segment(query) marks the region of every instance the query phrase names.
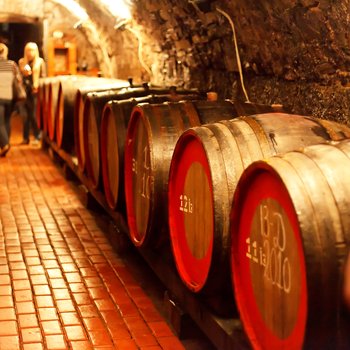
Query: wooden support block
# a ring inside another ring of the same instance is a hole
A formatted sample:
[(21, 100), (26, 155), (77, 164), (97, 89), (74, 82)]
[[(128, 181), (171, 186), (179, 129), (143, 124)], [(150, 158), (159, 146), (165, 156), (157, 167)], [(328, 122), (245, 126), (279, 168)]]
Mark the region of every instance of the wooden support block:
[(91, 193), (84, 185), (80, 185), (79, 188), (83, 205), (88, 209), (96, 212), (99, 213), (103, 212), (103, 209)]
[(48, 150), (48, 154), (51, 160), (55, 163), (61, 165), (63, 164), (63, 161), (55, 151), (50, 147)]
[(181, 339), (190, 339), (197, 338), (201, 332), (198, 327), (193, 321), (189, 315), (183, 311), (183, 310), (178, 304), (174, 297), (171, 296), (169, 291), (165, 291), (164, 296), (164, 307), (167, 319), (176, 335)]
[(227, 318), (239, 318), (238, 311), (235, 304), (234, 300), (234, 296), (231, 289), (227, 288), (227, 290), (222, 290), (219, 298), (217, 293), (210, 295), (205, 296), (201, 296), (201, 300), (206, 307), (214, 314), (220, 317)]
[(42, 139), (41, 143), (41, 147), (43, 150), (47, 150), (49, 147), (49, 143), (47, 141), (45, 136), (43, 136)]
[(119, 254), (124, 254), (128, 252), (129, 252), (132, 247), (132, 243), (131, 243), (130, 239), (125, 232), (121, 229), (119, 225), (116, 225), (116, 223), (110, 220), (109, 222), (108, 231), (108, 237), (115, 251)]
[(66, 164), (68, 163), (64, 163), (63, 168), (63, 172), (64, 176), (67, 181), (71, 181), (78, 182), (78, 178), (77, 176), (71, 168)]

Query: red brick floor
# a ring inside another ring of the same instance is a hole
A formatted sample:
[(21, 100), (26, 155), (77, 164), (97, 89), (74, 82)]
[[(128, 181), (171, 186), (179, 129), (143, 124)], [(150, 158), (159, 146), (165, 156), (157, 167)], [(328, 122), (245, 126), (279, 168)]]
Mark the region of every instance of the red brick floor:
[(76, 194), (46, 154), (38, 148), (13, 146), (6, 158), (0, 158), (0, 350), (81, 349), (123, 349), (127, 350), (138, 349), (150, 350), (163, 349), (185, 349), (172, 332), (149, 298), (142, 289), (123, 262), (113, 250), (108, 240), (100, 229), (91, 213), (83, 207)]

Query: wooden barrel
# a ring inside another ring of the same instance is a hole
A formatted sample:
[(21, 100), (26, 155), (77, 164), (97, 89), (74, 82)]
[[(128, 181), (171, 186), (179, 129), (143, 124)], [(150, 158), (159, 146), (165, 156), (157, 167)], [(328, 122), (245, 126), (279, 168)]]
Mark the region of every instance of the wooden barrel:
[(85, 84), (88, 84), (88, 81), (92, 78), (83, 76), (75, 75), (70, 76), (60, 76), (60, 82), (58, 92), (57, 108), (56, 121), (56, 142), (59, 148), (63, 149), (69, 153), (73, 153), (74, 149), (74, 108), (75, 96), (77, 89)]
[[(315, 118), (279, 113), (267, 113), (258, 115), (243, 117), (190, 129), (182, 135), (176, 146), (172, 160), (169, 178), (169, 227), (173, 253), (179, 275), (184, 283), (191, 291), (212, 294), (227, 286), (229, 265), (228, 253), (229, 241), (229, 215), (234, 191), (240, 176), (244, 169), (254, 161), (309, 145), (325, 142), (331, 139), (331, 134), (336, 133), (335, 129), (326, 128)], [(347, 129), (347, 136), (350, 136), (350, 129)], [(334, 123), (336, 129), (338, 124)]]
[[(99, 144), (100, 146), (100, 130), (102, 114), (103, 109), (106, 103), (111, 100), (119, 100), (119, 101), (135, 97), (142, 97), (151, 94), (169, 94), (169, 88), (150, 88), (146, 86), (141, 88), (125, 88), (121, 90), (111, 90), (98, 92), (88, 93), (85, 99), (84, 105), (83, 122), (83, 133), (85, 160), (85, 168), (94, 188), (99, 188), (102, 184), (102, 179), (100, 169), (101, 165)], [(182, 97), (179, 92), (172, 95), (174, 99)]]
[(193, 102), (165, 103), (160, 105), (141, 105), (134, 108), (128, 127), (125, 148), (125, 189), (127, 212), (127, 217), (130, 237), (134, 245), (140, 247), (163, 238), (167, 229), (167, 186), (170, 162), (176, 142), (182, 133), (188, 128), (206, 123), (236, 117), (234, 105), (231, 101), (197, 101)]
[(48, 83), (46, 106), (47, 133), (51, 141), (52, 139), (52, 142), (55, 138), (56, 117), (57, 111), (58, 93), (61, 79), (63, 79), (62, 77), (58, 76), (50, 79)]
[(36, 117), (37, 125), (40, 130), (43, 130), (43, 118), (44, 110), (43, 112), (44, 104), (44, 100), (43, 102), (44, 96), (44, 82), (41, 78), (39, 81), (39, 83), (37, 97), (37, 104), (35, 114), (36, 112)]
[[(47, 135), (48, 131), (48, 104), (49, 88), (50, 82), (56, 77), (45, 77), (47, 78), (42, 78), (40, 79), (38, 95), (38, 103), (39, 107), (41, 110), (41, 115), (42, 119), (40, 122), (40, 127)], [(38, 109), (38, 105), (37, 108), (37, 113), (39, 112)], [(37, 115), (37, 122), (38, 120), (38, 113)]]
[[(124, 154), (126, 135), (126, 131), (133, 107), (142, 103), (150, 103), (154, 104), (172, 100), (174, 95), (148, 95), (148, 96), (129, 99), (124, 101), (120, 101), (112, 100), (107, 103), (102, 113), (101, 128), (100, 134), (105, 136), (100, 139), (102, 177), (105, 196), (108, 204), (111, 209), (116, 209), (121, 212), (125, 212), (124, 172)], [(185, 95), (181, 99), (198, 99), (198, 95)]]
[(74, 137), (75, 151), (77, 156), (78, 162), (78, 166), (81, 171), (84, 171), (85, 165), (85, 156), (83, 142), (83, 138), (80, 138), (80, 135), (83, 135), (83, 110), (85, 98), (88, 93), (92, 92), (96, 92), (110, 90), (120, 89), (131, 86), (129, 81), (123, 80), (98, 78), (100, 79), (94, 79), (87, 85), (78, 88), (75, 96), (74, 117)]
[(342, 319), (343, 308), (342, 297), (344, 265), (350, 246), (350, 187), (348, 182), (350, 177), (350, 144), (348, 140), (335, 145), (317, 145), (263, 161), (256, 162), (246, 169), (237, 186), (231, 213), (231, 260), (232, 278), (236, 299), (244, 329), (254, 349), (349, 349), (349, 327), (346, 334), (348, 345), (343, 348), (344, 340), (338, 337), (346, 319)]
[(344, 281), (343, 292), (344, 302), (349, 312), (350, 310), (350, 254), (348, 254), (348, 256), (346, 260), (344, 271)]

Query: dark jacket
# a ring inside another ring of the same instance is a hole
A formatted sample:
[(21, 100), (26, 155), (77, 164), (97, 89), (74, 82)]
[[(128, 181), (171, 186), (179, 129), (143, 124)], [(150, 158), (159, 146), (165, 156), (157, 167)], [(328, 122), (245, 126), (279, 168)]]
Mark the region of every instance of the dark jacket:
[(15, 97), (16, 92), (15, 89), (16, 84), (14, 84), (15, 80), (20, 86), (22, 83), (22, 78), (17, 64), (13, 61), (0, 58), (0, 103), (11, 103)]

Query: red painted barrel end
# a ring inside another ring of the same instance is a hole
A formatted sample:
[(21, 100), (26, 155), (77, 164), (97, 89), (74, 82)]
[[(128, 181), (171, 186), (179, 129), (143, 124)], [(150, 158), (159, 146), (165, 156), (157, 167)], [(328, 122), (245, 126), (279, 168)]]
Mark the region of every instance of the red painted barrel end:
[(53, 104), (53, 93), (52, 84), (50, 81), (48, 90), (47, 109), (47, 129), (49, 138), (53, 141), (55, 138), (55, 125), (56, 121), (55, 118), (55, 114)]
[[(104, 109), (102, 114), (101, 125), (101, 135), (105, 135), (105, 137), (101, 137), (100, 141), (101, 155), (102, 181), (103, 180), (104, 191), (106, 200), (109, 207), (114, 210), (116, 207), (116, 203), (117, 199), (113, 194), (112, 187), (114, 183), (119, 183), (119, 179), (113, 178), (110, 177), (110, 164), (108, 156), (109, 152), (108, 146), (109, 138), (109, 130), (111, 126), (112, 111), (110, 106), (107, 104)], [(116, 150), (114, 153), (117, 158), (118, 152)]]
[(80, 170), (84, 171), (84, 165), (83, 152), (84, 150), (80, 147), (83, 145), (80, 139), (82, 136), (81, 127), (82, 123), (83, 105), (84, 107), (83, 102), (82, 95), (79, 89), (78, 90), (75, 97), (74, 106), (74, 141), (75, 149), (78, 161), (78, 165), (80, 169)]
[(39, 85), (38, 92), (37, 97), (38, 95), (37, 101), (36, 112), (35, 110), (36, 116), (36, 120), (38, 128), (42, 130), (43, 128), (43, 90), (43, 86), (41, 85)]
[(133, 109), (128, 125), (125, 148), (125, 164), (124, 168), (125, 182), (125, 192), (127, 213), (127, 217), (129, 228), (129, 234), (132, 241), (135, 246), (140, 247), (146, 244), (148, 236), (148, 227), (150, 215), (152, 208), (152, 203), (151, 199), (153, 195), (153, 179), (150, 173), (150, 167), (151, 157), (149, 152), (150, 136), (150, 127), (144, 114), (144, 110), (140, 107), (136, 105)]
[(244, 328), (253, 347), (257, 349), (299, 349), (303, 346), (307, 317), (307, 292), (305, 259), (297, 215), (289, 194), (282, 180), (272, 167), (263, 162), (255, 162), (243, 174), (236, 189), (231, 215), (231, 266), (233, 286), (235, 293), (236, 301)]
[[(96, 123), (94, 119), (94, 115), (92, 115), (93, 112), (92, 105), (89, 99), (86, 99), (84, 104), (83, 121), (84, 148), (85, 158), (85, 168), (92, 185), (95, 190), (98, 186), (98, 180), (95, 169), (94, 159), (92, 159), (93, 155), (90, 156), (91, 151), (90, 150), (90, 142), (92, 142), (95, 140), (90, 140), (91, 135), (88, 134), (91, 133), (90, 127), (92, 123)], [(96, 131), (93, 136), (96, 137)]]
[[(214, 223), (213, 212), (213, 200), (211, 174), (205, 150), (199, 138), (190, 130), (181, 136), (175, 148), (170, 169), (169, 182), (169, 224), (172, 249), (178, 272), (184, 284), (193, 292), (200, 292), (206, 283), (210, 268), (213, 248), (213, 227)], [(205, 213), (198, 212), (198, 208), (205, 210)], [(200, 183), (200, 188), (196, 185)], [(199, 191), (202, 195), (197, 195)], [(201, 205), (205, 202), (205, 206)]]
[(64, 103), (63, 99), (64, 99), (63, 95), (62, 86), (61, 82), (59, 82), (58, 93), (57, 101), (56, 116), (55, 118), (56, 122), (56, 142), (59, 148), (63, 147), (62, 146), (63, 136), (64, 111)]

